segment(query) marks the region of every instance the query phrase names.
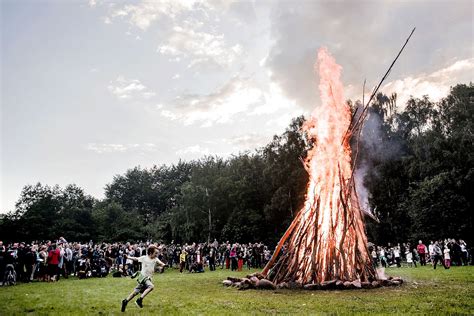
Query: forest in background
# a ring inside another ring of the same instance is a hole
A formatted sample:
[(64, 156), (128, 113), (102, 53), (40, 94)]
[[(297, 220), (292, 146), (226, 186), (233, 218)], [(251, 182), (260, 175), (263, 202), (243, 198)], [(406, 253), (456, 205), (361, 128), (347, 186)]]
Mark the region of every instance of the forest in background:
[[(300, 160), (304, 159), (309, 146), (301, 129), (304, 117), (294, 118), (282, 135), (275, 135), (269, 144), (252, 152), (246, 152), (227, 158), (208, 156), (201, 159), (145, 168), (135, 167), (114, 177), (105, 187), (105, 198), (100, 200), (89, 195), (74, 183), (63, 188), (39, 183), (24, 187), (13, 211), (0, 215), (0, 241), (17, 241), (46, 240), (63, 236), (70, 241), (127, 241), (152, 239), (167, 242), (201, 242), (214, 239), (247, 242), (262, 241), (274, 246), (303, 205), (308, 176)], [(428, 96), (410, 98), (404, 106), (397, 105), (396, 96), (379, 94), (372, 104), (361, 138), (357, 163), (357, 176), (365, 189), (358, 190), (362, 199), (367, 199), (369, 207), (377, 221), (367, 215), (366, 222), (369, 240), (377, 244), (446, 238), (463, 238), (472, 246), (474, 169), (474, 87), (471, 83), (453, 86), (449, 95), (438, 102), (431, 102)], [(353, 111), (361, 104), (349, 102)]]

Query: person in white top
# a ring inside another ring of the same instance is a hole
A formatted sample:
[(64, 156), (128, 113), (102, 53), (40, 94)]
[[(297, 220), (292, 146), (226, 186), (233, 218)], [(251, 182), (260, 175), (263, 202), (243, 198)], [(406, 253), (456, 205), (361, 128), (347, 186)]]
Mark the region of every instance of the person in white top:
[(125, 256), (131, 260), (140, 262), (142, 264), (141, 271), (134, 277), (138, 276), (137, 280), (138, 284), (135, 288), (129, 295), (126, 299), (122, 300), (122, 307), (121, 311), (124, 313), (128, 302), (132, 299), (141, 292), (141, 296), (136, 300), (136, 305), (141, 308), (143, 308), (142, 302), (144, 297), (151, 292), (155, 288), (152, 282), (152, 278), (155, 270), (155, 265), (157, 264), (163, 267), (166, 265), (157, 258), (158, 252), (157, 247), (153, 245), (150, 245), (147, 250), (147, 256), (133, 257)]
[(443, 252), (444, 254), (444, 265), (445, 269), (449, 269), (451, 264), (450, 251), (450, 250), (447, 245), (448, 244), (445, 244)]

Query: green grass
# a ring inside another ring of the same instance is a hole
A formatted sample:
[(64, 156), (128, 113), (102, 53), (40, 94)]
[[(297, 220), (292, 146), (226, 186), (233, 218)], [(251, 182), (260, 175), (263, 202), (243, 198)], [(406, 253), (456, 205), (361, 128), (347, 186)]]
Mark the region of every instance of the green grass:
[[(259, 291), (253, 290), (239, 291), (234, 288), (224, 288), (220, 282), (228, 276), (245, 276), (249, 271), (237, 272), (221, 270), (199, 274), (181, 274), (173, 269), (154, 277), (155, 289), (144, 301), (145, 307), (140, 310), (131, 302), (127, 309), (127, 314), (189, 315), (272, 314), (370, 314), (474, 314), (474, 267), (453, 267), (449, 270), (440, 269), (434, 270), (430, 267), (416, 268), (393, 268), (385, 270), (387, 275), (403, 277), (406, 281), (401, 287), (366, 290), (326, 291), (293, 291), (289, 290), (267, 291)], [(120, 301), (134, 288), (136, 281), (129, 278), (109, 278), (103, 279), (94, 278), (83, 280), (72, 279), (66, 280), (62, 279), (57, 283), (40, 283), (20, 284), (13, 287), (0, 287), (0, 315), (35, 314), (78, 314), (82, 315), (99, 314), (120, 314)]]

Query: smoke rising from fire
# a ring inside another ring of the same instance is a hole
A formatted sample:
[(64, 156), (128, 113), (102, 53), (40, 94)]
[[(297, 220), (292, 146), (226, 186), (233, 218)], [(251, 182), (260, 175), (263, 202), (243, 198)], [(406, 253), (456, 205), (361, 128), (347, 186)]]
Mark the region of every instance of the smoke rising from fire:
[[(365, 212), (371, 215), (375, 215), (373, 210), (373, 206), (370, 205), (370, 193), (364, 181), (368, 175), (372, 175), (379, 176), (375, 167), (379, 163), (394, 159), (402, 152), (401, 144), (394, 139), (389, 139), (385, 137), (385, 129), (389, 128), (384, 121), (384, 115), (383, 111), (378, 110), (378, 107), (373, 107), (369, 110), (369, 114), (366, 119), (361, 133), (359, 149), (359, 158), (357, 162), (354, 177), (360, 205)], [(380, 93), (377, 98), (377, 103), (387, 98)], [(363, 105), (358, 101), (355, 108), (359, 108)]]

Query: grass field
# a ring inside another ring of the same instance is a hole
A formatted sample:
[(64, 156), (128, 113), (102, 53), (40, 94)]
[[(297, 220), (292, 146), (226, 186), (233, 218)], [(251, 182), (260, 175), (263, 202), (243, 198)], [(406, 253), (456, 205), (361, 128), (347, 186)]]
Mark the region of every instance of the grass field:
[[(245, 276), (249, 271), (237, 272), (221, 270), (199, 274), (181, 274), (172, 268), (154, 277), (155, 289), (144, 301), (144, 309), (139, 309), (131, 301), (125, 314), (191, 315), (262, 314), (365, 314), (369, 313), (382, 314), (474, 314), (474, 267), (454, 267), (449, 270), (441, 269), (434, 270), (430, 267), (416, 268), (393, 268), (385, 270), (387, 275), (403, 277), (406, 281), (401, 287), (366, 290), (326, 291), (292, 291), (288, 290), (266, 291), (247, 290), (239, 291), (234, 288), (224, 288), (220, 282), (228, 276)], [(12, 287), (0, 287), (0, 315), (35, 314), (76, 315), (105, 314), (120, 314), (120, 301), (135, 287), (136, 281), (129, 278), (109, 278), (103, 279), (92, 278), (84, 280), (71, 279), (66, 280), (62, 279), (57, 283), (38, 283), (22, 284)]]

